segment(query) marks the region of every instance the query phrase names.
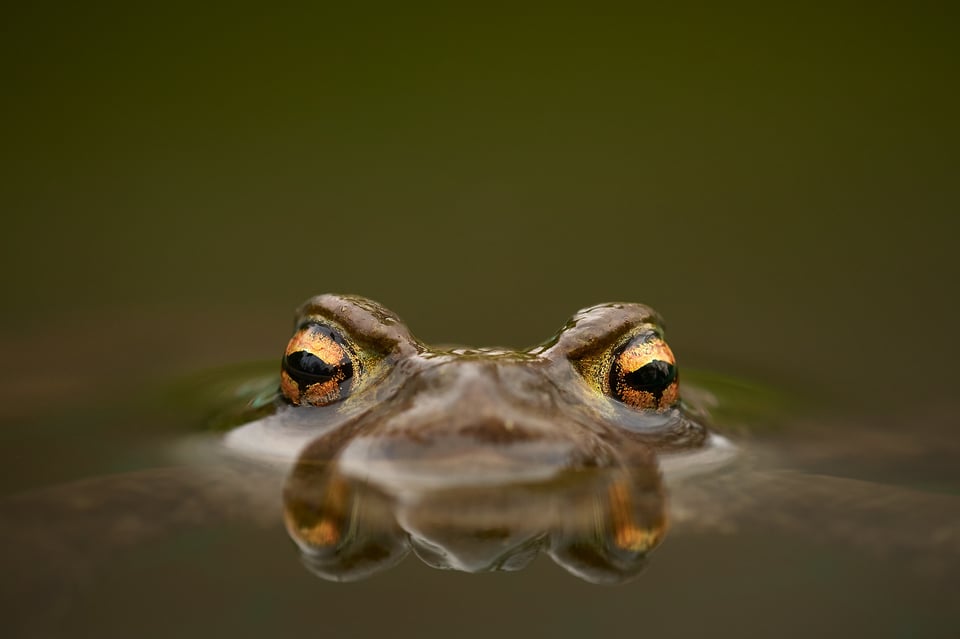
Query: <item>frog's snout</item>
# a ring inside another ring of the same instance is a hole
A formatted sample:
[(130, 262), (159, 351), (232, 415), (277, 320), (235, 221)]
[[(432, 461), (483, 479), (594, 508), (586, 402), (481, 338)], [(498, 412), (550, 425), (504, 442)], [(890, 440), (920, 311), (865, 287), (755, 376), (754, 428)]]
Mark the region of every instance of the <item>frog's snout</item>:
[[(479, 485), (506, 482), (546, 480), (565, 470), (606, 465), (613, 455), (591, 432), (555, 406), (559, 400), (539, 373), (526, 367), (513, 367), (480, 361), (434, 368), (411, 380), (409, 388), (402, 389), (392, 406), (399, 407), (370, 417), (375, 421), (365, 433), (353, 439), (340, 454), (339, 464), (342, 471), (396, 487), (399, 483), (423, 486), (434, 482), (450, 487), (452, 477), (459, 483)], [(408, 395), (413, 401), (402, 401)]]

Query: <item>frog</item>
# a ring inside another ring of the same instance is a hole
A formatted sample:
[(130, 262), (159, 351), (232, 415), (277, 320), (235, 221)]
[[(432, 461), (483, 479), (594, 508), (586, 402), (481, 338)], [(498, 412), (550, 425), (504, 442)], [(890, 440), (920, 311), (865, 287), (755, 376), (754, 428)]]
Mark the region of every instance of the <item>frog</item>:
[[(469, 571), (522, 569), (542, 548), (570, 572), (590, 581), (617, 581), (636, 575), (663, 536), (667, 525), (660, 469), (669, 460), (688, 459), (729, 458), (735, 447), (708, 426), (704, 409), (681, 394), (678, 363), (665, 338), (662, 318), (651, 307), (638, 303), (605, 303), (580, 310), (549, 340), (528, 349), (431, 347), (416, 338), (394, 313), (370, 299), (346, 295), (320, 295), (299, 307), (267, 413), (226, 433), (224, 443), (234, 453), (282, 464), (295, 459), (284, 493), (286, 527), (316, 575), (337, 580), (358, 579), (399, 560), (411, 548), (431, 566)], [(362, 526), (353, 509), (364, 502)], [(594, 519), (597, 508), (604, 513), (599, 525)], [(375, 567), (365, 557), (380, 557)]]

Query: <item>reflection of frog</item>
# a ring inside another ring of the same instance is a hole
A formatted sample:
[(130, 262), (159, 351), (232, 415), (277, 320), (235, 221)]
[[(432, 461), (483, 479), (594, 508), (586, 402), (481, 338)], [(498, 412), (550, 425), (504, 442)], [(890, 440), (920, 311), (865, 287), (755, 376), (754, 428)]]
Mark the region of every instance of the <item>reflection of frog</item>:
[[(680, 400), (678, 370), (655, 311), (638, 304), (607, 304), (580, 311), (551, 341), (527, 351), (431, 349), (418, 342), (390, 312), (367, 299), (326, 295), (309, 300), (300, 310), (283, 361), (276, 413), (235, 430), (227, 436), (228, 445), (261, 455), (299, 458), (286, 488), (287, 526), (319, 572), (340, 578), (370, 571), (369, 558), (402, 557), (407, 547), (398, 519), (416, 551), (434, 565), (472, 570), (522, 566), (543, 546), (563, 565), (587, 578), (607, 580), (633, 574), (644, 554), (660, 540), (665, 522), (657, 461), (653, 453), (709, 448), (716, 440)], [(366, 505), (362, 516), (355, 509), (362, 500)]]

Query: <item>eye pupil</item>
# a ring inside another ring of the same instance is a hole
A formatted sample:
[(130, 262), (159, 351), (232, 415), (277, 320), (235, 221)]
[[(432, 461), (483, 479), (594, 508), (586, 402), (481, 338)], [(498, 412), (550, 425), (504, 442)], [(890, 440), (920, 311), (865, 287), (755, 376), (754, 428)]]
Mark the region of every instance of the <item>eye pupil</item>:
[(676, 379), (676, 367), (670, 363), (660, 360), (655, 360), (638, 369), (624, 375), (624, 383), (634, 389), (649, 392), (658, 398), (662, 393)]
[[(331, 365), (315, 355), (306, 351), (298, 351), (286, 356), (286, 367), (289, 374), (300, 382), (322, 382), (333, 378), (336, 374), (338, 368), (344, 368), (340, 365)], [(352, 374), (352, 370), (344, 376), (347, 378)], [(348, 361), (345, 366), (352, 368)]]

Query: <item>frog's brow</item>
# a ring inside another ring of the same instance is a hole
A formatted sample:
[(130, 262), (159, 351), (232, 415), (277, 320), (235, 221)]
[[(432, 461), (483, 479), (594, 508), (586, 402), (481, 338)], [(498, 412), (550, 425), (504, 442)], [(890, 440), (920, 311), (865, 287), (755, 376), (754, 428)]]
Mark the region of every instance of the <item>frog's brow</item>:
[(395, 314), (376, 302), (359, 296), (324, 294), (308, 299), (296, 312), (295, 327), (312, 320), (323, 319), (342, 329), (348, 338), (378, 352), (404, 355), (422, 352), (425, 348), (411, 333)]
[(640, 326), (648, 326), (660, 332), (663, 323), (659, 315), (651, 308), (645, 305), (636, 303), (610, 303), (589, 307), (576, 313), (543, 352), (544, 357), (557, 358), (578, 359), (587, 354), (610, 347), (626, 334)]

